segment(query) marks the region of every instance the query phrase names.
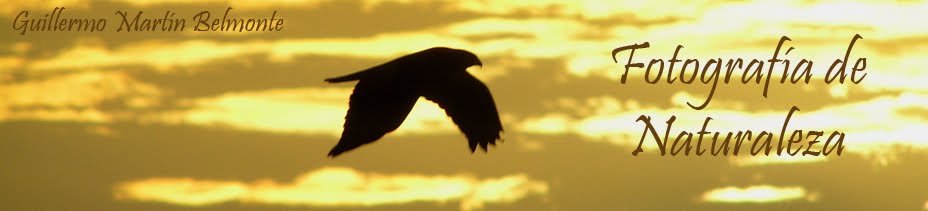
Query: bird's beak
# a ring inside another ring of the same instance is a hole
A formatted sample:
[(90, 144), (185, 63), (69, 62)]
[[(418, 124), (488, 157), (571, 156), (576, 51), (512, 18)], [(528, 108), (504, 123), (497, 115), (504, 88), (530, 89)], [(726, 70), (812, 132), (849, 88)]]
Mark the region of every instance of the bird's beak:
[(476, 64), (476, 65), (481, 67), (482, 69), (482, 65), (483, 65), (481, 61), (478, 60)]

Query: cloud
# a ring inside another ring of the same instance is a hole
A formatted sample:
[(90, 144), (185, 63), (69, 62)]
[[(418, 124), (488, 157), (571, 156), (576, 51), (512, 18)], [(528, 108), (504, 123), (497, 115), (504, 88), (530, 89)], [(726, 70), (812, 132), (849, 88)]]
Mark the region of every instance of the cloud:
[(780, 156), (760, 156), (738, 157), (733, 157), (729, 159), (730, 163), (734, 165), (739, 167), (752, 166), (771, 165), (782, 164), (798, 164), (809, 163), (824, 162), (828, 160), (828, 158), (824, 156), (793, 156), (784, 155)]
[(449, 5), (442, 9), (453, 11), (470, 12), (493, 15), (508, 15), (527, 14), (541, 16), (548, 15), (562, 17), (581, 17), (589, 19), (622, 18), (617, 16), (650, 20), (681, 16), (695, 15), (704, 10), (709, 1), (666, 2), (662, 1), (618, 1), (584, 0), (566, 2), (554, 0), (514, 0), (512, 1), (448, 1)]
[(111, 114), (95, 109), (80, 109), (68, 108), (46, 109), (14, 110), (10, 110), (7, 108), (0, 108), (0, 122), (14, 120), (32, 120), (55, 121), (71, 121), (86, 122), (101, 123), (112, 122), (114, 118)]
[[(181, 123), (205, 126), (229, 126), (239, 129), (286, 133), (319, 134), (326, 134), (337, 135), (341, 133), (345, 114), (348, 108), (348, 100), (352, 92), (352, 88), (296, 88), (292, 89), (277, 89), (257, 91), (226, 93), (219, 96), (191, 100), (182, 103), (191, 109), (144, 117), (144, 121), (159, 121), (171, 123)], [(440, 107), (430, 101), (420, 98), (407, 118), (397, 131), (390, 134), (415, 134), (454, 133), (458, 131), (455, 125)]]
[(116, 199), (167, 203), (186, 206), (203, 206), (234, 201), (245, 203), (326, 207), (346, 206), (353, 207), (364, 207), (417, 202), (437, 202), (460, 201), (460, 209), (465, 210), (479, 209), (490, 203), (508, 203), (520, 200), (530, 195), (546, 195), (549, 187), (546, 182), (531, 179), (523, 174), (515, 174), (494, 178), (479, 179), (465, 175), (380, 174), (360, 172), (351, 168), (339, 167), (325, 167), (300, 175), (292, 183), (280, 183), (266, 179), (253, 182), (203, 180), (187, 178), (154, 178), (128, 181), (115, 185), (115, 195)]
[[(18, 0), (10, 0), (1, 5), (0, 6), (0, 14), (13, 18), (22, 11), (37, 10), (42, 10), (41, 14), (50, 13), (54, 7), (79, 8), (88, 8), (90, 3), (88, 0), (73, 0), (51, 1), (40, 1)], [(37, 17), (36, 13), (30, 12), (31, 17)]]
[(99, 45), (79, 45), (63, 51), (53, 58), (37, 61), (30, 64), (29, 69), (42, 71), (66, 69), (79, 69), (102, 68), (124, 65), (145, 65), (153, 67), (162, 72), (170, 72), (172, 67), (183, 66), (193, 66), (220, 59), (232, 57), (247, 53), (262, 42), (257, 42), (242, 44), (231, 44), (223, 45), (213, 41), (201, 40), (192, 40), (176, 43), (168, 43), (160, 41), (147, 41), (113, 50)]
[[(554, 113), (523, 119), (515, 128), (521, 132), (539, 134), (577, 134), (594, 141), (604, 141), (625, 146), (637, 146), (644, 129), (644, 123), (635, 121), (641, 115), (650, 116), (657, 131), (665, 131), (667, 121), (672, 114), (677, 118), (670, 133), (672, 136), (682, 130), (693, 132), (699, 131), (706, 117), (713, 117), (706, 129), (710, 132), (727, 132), (745, 130), (773, 132), (778, 137), (788, 110), (765, 111), (759, 112), (729, 108), (723, 109), (710, 107), (704, 110), (694, 110), (685, 106), (682, 101), (691, 102), (699, 99), (688, 99), (686, 95), (678, 95), (684, 98), (675, 103), (678, 107), (664, 109), (649, 107), (643, 107), (632, 101), (623, 102), (610, 97), (598, 100), (591, 100), (593, 111), (588, 111), (589, 115), (582, 117), (572, 118), (564, 114)], [(793, 114), (787, 129), (787, 137), (796, 129), (807, 131), (820, 130), (825, 132), (825, 136), (819, 139), (821, 144), (833, 130), (847, 133), (844, 142), (848, 151), (863, 153), (884, 152), (888, 146), (897, 145), (926, 148), (928, 144), (919, 131), (928, 126), (928, 119), (918, 115), (914, 115), (908, 110), (928, 104), (928, 95), (909, 93), (892, 96), (884, 96), (868, 100), (827, 106), (817, 110), (800, 110)], [(645, 140), (644, 148), (657, 149), (650, 135)], [(575, 109), (584, 109), (585, 105), (578, 105)], [(768, 160), (760, 163), (770, 163)], [(710, 135), (707, 140), (712, 140)]]
[[(650, 41), (653, 47), (636, 52), (636, 58), (669, 58), (675, 44), (686, 45), (680, 55), (687, 58), (721, 57), (726, 58), (768, 58), (776, 42), (760, 46), (753, 42), (774, 40), (783, 35), (791, 35), (797, 48), (789, 57), (793, 59), (809, 58), (818, 61), (814, 69), (816, 79), (832, 59), (841, 56), (846, 44), (858, 28), (875, 30), (865, 34), (853, 54), (857, 56), (870, 57), (870, 68), (863, 89), (873, 92), (903, 90), (917, 97), (928, 89), (928, 84), (920, 81), (926, 73), (920, 70), (921, 55), (888, 53), (870, 42), (897, 42), (901, 38), (922, 36), (926, 31), (917, 27), (903, 27), (905, 21), (926, 15), (918, 9), (928, 4), (883, 5), (872, 2), (839, 3), (821, 2), (751, 2), (716, 5), (694, 2), (688, 4), (700, 5), (682, 21), (645, 27), (625, 24), (602, 26), (573, 17), (577, 16), (604, 17), (631, 11), (658, 16), (675, 14), (674, 10), (681, 5), (666, 8), (663, 2), (625, 2), (612, 5), (596, 1), (583, 1), (569, 4), (555, 1), (448, 2), (442, 9), (479, 12), (483, 14), (518, 14), (526, 12), (537, 16), (532, 18), (484, 17), (411, 31), (374, 34), (366, 37), (345, 37), (271, 40), (242, 40), (226, 42), (203, 39), (172, 41), (146, 41), (136, 44), (110, 48), (101, 45), (79, 44), (46, 58), (32, 60), (9, 57), (0, 61), (33, 71), (108, 68), (130, 65), (146, 65), (166, 73), (179, 66), (195, 66), (252, 55), (267, 55), (269, 60), (285, 63), (297, 55), (312, 54), (335, 56), (387, 59), (437, 45), (466, 48), (484, 57), (500, 56), (507, 59), (499, 64), (487, 64), (487, 71), (474, 71), (481, 74), (500, 73), (508, 69), (530, 66), (533, 59), (563, 59), (565, 72), (585, 77), (619, 78), (622, 64), (614, 64), (607, 51), (620, 45)], [(346, 103), (312, 103), (277, 95), (270, 97), (259, 91), (192, 100), (195, 110), (176, 113), (177, 119), (199, 125), (222, 124), (261, 130), (309, 132), (338, 131), (337, 127), (314, 124), (309, 120), (286, 120), (283, 112), (260, 111), (262, 115), (253, 115), (248, 107), (267, 106), (339, 123)], [(524, 131), (555, 133), (574, 132), (600, 137), (617, 131), (627, 135), (637, 133), (616, 127), (629, 125), (639, 114), (606, 112), (580, 120), (571, 120), (560, 114), (529, 118), (522, 126)], [(728, 120), (763, 120), (774, 124), (784, 115), (776, 112), (755, 114), (737, 110), (716, 110)], [(680, 113), (680, 119), (702, 119), (705, 112), (693, 112), (682, 109), (659, 110), (643, 108), (657, 114)], [(849, 117), (835, 113), (822, 112), (819, 119), (837, 118), (835, 129), (848, 129), (855, 126), (846, 124)], [(868, 136), (879, 140), (876, 129), (855, 128), (855, 137)], [(870, 15), (820, 15), (833, 9)], [(427, 109), (429, 121), (445, 118), (438, 109)], [(831, 88), (834, 97), (847, 96), (847, 87), (840, 86)], [(926, 45), (917, 43), (900, 47), (915, 52), (923, 52)], [(322, 1), (274, 1), (270, 4), (317, 4)], [(148, 5), (179, 2), (169, 0), (138, 3)], [(915, 129), (903, 126), (886, 129), (902, 132)], [(925, 123), (902, 116), (903, 121), (920, 125)], [(727, 128), (737, 127), (742, 125), (720, 125), (724, 121), (713, 121), (717, 126)], [(369, 6), (392, 1), (364, 1)], [(879, 116), (864, 115), (868, 121), (881, 120)], [(796, 12), (796, 16), (782, 17), (783, 12)], [(408, 123), (401, 128), (417, 128), (416, 123)], [(858, 112), (865, 108), (847, 108), (847, 112)], [(630, 71), (631, 76), (640, 76), (644, 71)], [(445, 123), (442, 130), (455, 131)], [(403, 4), (417, 4), (411, 1), (394, 1)], [(891, 139), (910, 139), (914, 137), (904, 136)], [(302, 111), (311, 107), (320, 111)], [(805, 116), (810, 111), (803, 111), (798, 115)], [(422, 107), (435, 106), (423, 102)], [(679, 34), (687, 34), (681, 41)], [(794, 22), (809, 23), (800, 26)], [(312, 90), (290, 90), (295, 92)]]
[(391, 34), (373, 37), (360, 41), (356, 39), (344, 38), (312, 39), (299, 39), (268, 41), (259, 40), (232, 42), (220, 42), (209, 40), (191, 40), (175, 42), (161, 41), (147, 41), (128, 46), (112, 49), (97, 45), (79, 45), (61, 52), (55, 56), (47, 59), (36, 60), (27, 66), (31, 71), (49, 71), (67, 69), (80, 69), (114, 67), (126, 65), (140, 65), (154, 67), (160, 72), (167, 73), (173, 72), (173, 68), (202, 65), (208, 63), (253, 54), (267, 54), (272, 61), (287, 61), (296, 55), (312, 54), (366, 58), (386, 58), (410, 53), (434, 46), (464, 46), (465, 41), (458, 39), (429, 34)]
[(5, 72), (12, 69), (17, 69), (21, 67), (25, 62), (23, 58), (14, 56), (6, 56), (4, 57), (0, 57), (0, 66), (1, 66), (5, 67), (3, 72)]
[[(793, 60), (793, 65), (803, 58), (816, 61), (813, 68), (815, 79), (820, 78), (833, 59), (842, 57), (847, 44), (856, 32), (865, 36), (855, 47), (853, 56), (872, 58), (867, 72), (880, 74), (869, 74), (865, 91), (896, 90), (928, 90), (928, 86), (915, 79), (926, 76), (913, 61), (919, 61), (919, 55), (896, 54), (886, 50), (890, 48), (916, 52), (923, 51), (928, 42), (913, 40), (928, 32), (916, 27), (903, 27), (904, 19), (925, 16), (919, 10), (897, 5), (882, 5), (870, 3), (819, 3), (811, 4), (750, 2), (707, 8), (706, 15), (684, 21), (653, 26), (623, 25), (603, 26), (575, 19), (554, 17), (515, 18), (485, 17), (409, 31), (381, 33), (363, 37), (301, 38), (273, 40), (254, 39), (224, 42), (200, 38), (176, 41), (144, 41), (133, 45), (110, 48), (101, 45), (81, 44), (65, 49), (50, 57), (18, 64), (32, 71), (41, 71), (117, 67), (127, 65), (141, 65), (153, 67), (160, 72), (169, 73), (176, 67), (196, 66), (245, 56), (264, 55), (271, 61), (286, 62), (299, 55), (319, 55), (361, 58), (387, 59), (436, 46), (447, 46), (468, 49), (484, 57), (510, 57), (517, 60), (544, 59), (562, 59), (565, 63), (563, 68), (566, 72), (583, 77), (595, 76), (617, 79), (623, 69), (621, 64), (614, 63), (608, 52), (615, 47), (649, 41), (653, 47), (636, 51), (637, 60), (643, 62), (650, 58), (669, 58), (676, 44), (687, 46), (681, 52), (681, 58), (698, 58), (704, 61), (708, 58), (769, 58), (778, 38), (785, 35), (794, 39), (785, 46), (797, 48), (791, 54), (780, 57)], [(860, 17), (881, 17), (874, 20), (854, 22), (856, 16), (821, 16), (821, 10), (844, 9), (861, 13)], [(802, 19), (789, 17), (788, 21), (780, 21), (778, 13), (768, 11), (796, 11)], [(535, 3), (517, 3), (509, 6), (534, 8)], [(715, 14), (735, 14), (745, 18), (732, 18)], [(644, 72), (632, 70), (631, 76), (641, 76)], [(630, 4), (616, 9), (621, 10), (637, 7)], [(547, 8), (548, 3), (541, 3), (539, 8)], [(679, 34), (687, 34), (685, 39), (680, 39)], [(877, 8), (874, 10), (859, 10), (862, 8)], [(918, 9), (926, 5), (913, 5)]]
[(117, 186), (117, 199), (128, 199), (140, 201), (154, 201), (173, 204), (189, 206), (200, 206), (225, 202), (241, 196), (247, 193), (247, 188), (245, 184), (240, 182), (195, 180), (190, 178), (153, 178), (123, 183)]
[(0, 85), (0, 98), (4, 99), (0, 105), (5, 106), (46, 106), (61, 107), (65, 106), (88, 107), (94, 106), (108, 100), (122, 97), (137, 96), (157, 96), (161, 94), (160, 90), (155, 86), (136, 80), (126, 73), (117, 71), (86, 71), (61, 75), (42, 80), (36, 80)]
[[(928, 17), (923, 11), (928, 8), (928, 4), (915, 2), (888, 4), (879, 1), (867, 2), (824, 2), (806, 3), (799, 1), (789, 1), (785, 2), (755, 2), (724, 5), (710, 11), (702, 18), (708, 21), (721, 22), (734, 22), (757, 23), (765, 28), (773, 29), (798, 25), (828, 26), (805, 34), (815, 35), (829, 35), (845, 33), (849, 30), (861, 31), (883, 39), (899, 38), (928, 33), (928, 29), (912, 28), (908, 21)], [(759, 34), (768, 36), (775, 35), (776, 30), (759, 30)], [(839, 30), (831, 32), (822, 29)], [(841, 11), (839, 14), (831, 11)]]
[[(222, 42), (204, 39), (199, 39), (176, 41), (144, 41), (133, 45), (111, 48), (95, 44), (80, 44), (63, 50), (56, 55), (51, 57), (32, 61), (25, 66), (32, 71), (48, 71), (70, 69), (103, 68), (130, 65), (140, 65), (153, 67), (160, 72), (169, 73), (176, 67), (196, 66), (248, 55), (267, 55), (269, 60), (280, 62), (286, 62), (298, 55), (321, 55), (360, 58), (372, 58), (385, 59), (399, 56), (436, 46), (444, 46), (468, 49), (484, 57), (499, 56), (514, 56), (518, 59), (556, 58), (586, 52), (598, 52), (604, 45), (597, 41), (573, 39), (578, 37), (599, 33), (597, 28), (585, 23), (572, 20), (544, 19), (526, 19), (481, 18), (474, 20), (464, 21), (445, 26), (437, 26), (415, 31), (383, 33), (361, 38), (323, 38), (267, 40), (241, 40), (234, 42)], [(494, 38), (478, 42), (470, 39), (489, 35)]]
[(795, 186), (785, 187), (779, 187), (768, 185), (759, 185), (757, 186), (751, 186), (744, 188), (740, 188), (731, 186), (713, 189), (703, 193), (701, 199), (704, 202), (719, 203), (772, 203), (802, 199), (806, 199), (813, 202), (816, 198), (815, 194), (808, 194), (804, 188)]
[(192, 4), (198, 5), (209, 4), (220, 4), (227, 5), (236, 9), (250, 10), (255, 9), (262, 9), (286, 7), (290, 8), (295, 7), (311, 8), (317, 6), (322, 3), (331, 2), (330, 0), (263, 0), (259, 1), (253, 0), (209, 0), (195, 1), (173, 0), (109, 0), (115, 2), (120, 2), (140, 7), (147, 7), (169, 5)]
[(136, 80), (126, 73), (117, 71), (84, 71), (75, 73), (60, 75), (40, 80), (31, 80), (23, 82), (0, 85), (0, 120), (33, 119), (55, 121), (74, 121), (107, 122), (114, 120), (111, 114), (100, 111), (97, 107), (106, 101), (113, 100), (123, 100), (128, 107), (142, 107), (156, 103), (162, 94), (160, 89), (152, 85)]

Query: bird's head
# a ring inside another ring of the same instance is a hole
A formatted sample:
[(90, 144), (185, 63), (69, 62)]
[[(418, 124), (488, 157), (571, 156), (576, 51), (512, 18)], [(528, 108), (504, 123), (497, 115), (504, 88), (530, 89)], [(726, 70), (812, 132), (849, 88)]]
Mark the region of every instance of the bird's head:
[(421, 54), (428, 55), (432, 59), (428, 62), (435, 62), (450, 66), (457, 70), (464, 70), (472, 66), (478, 66), (482, 67), (482, 63), (478, 57), (474, 54), (468, 51), (464, 50), (445, 47), (434, 47), (418, 53), (416, 54)]
[(453, 58), (455, 61), (456, 65), (461, 65), (463, 69), (465, 69), (472, 66), (478, 66), (482, 67), (482, 63), (476, 55), (468, 51), (464, 50), (454, 49), (454, 53)]

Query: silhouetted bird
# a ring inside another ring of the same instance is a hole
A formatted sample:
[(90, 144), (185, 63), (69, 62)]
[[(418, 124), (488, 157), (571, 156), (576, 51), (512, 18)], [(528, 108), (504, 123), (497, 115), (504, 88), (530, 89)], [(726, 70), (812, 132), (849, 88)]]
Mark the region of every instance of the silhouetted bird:
[(350, 99), (343, 132), (338, 144), (327, 154), (332, 157), (366, 144), (376, 141), (386, 134), (398, 128), (407, 116), (420, 96), (436, 103), (443, 109), (468, 139), (470, 150), (474, 152), (478, 143), (485, 152), (489, 143), (495, 145), (503, 130), (493, 98), (485, 85), (466, 71), (468, 67), (482, 64), (476, 55), (468, 51), (441, 47), (435, 47), (398, 58), (383, 64), (358, 72), (344, 76), (326, 79), (326, 82), (334, 83), (358, 80)]

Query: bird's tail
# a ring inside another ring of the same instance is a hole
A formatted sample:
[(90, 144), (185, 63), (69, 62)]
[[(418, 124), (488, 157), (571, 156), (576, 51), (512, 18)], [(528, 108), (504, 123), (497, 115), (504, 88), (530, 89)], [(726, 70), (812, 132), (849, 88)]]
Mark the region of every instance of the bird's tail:
[(358, 80), (359, 79), (349, 77), (347, 76), (340, 76), (342, 77), (329, 78), (325, 79), (325, 82), (334, 83), (336, 83), (350, 81)]
[(359, 72), (358, 72), (343, 76), (338, 77), (330, 78), (325, 79), (325, 81), (331, 83), (335, 83), (351, 81), (360, 80), (361, 78), (361, 73), (365, 72), (363, 71)]
[(390, 71), (392, 68), (387, 67), (386, 63), (381, 65), (375, 66), (367, 69), (352, 73), (347, 75), (331, 78), (324, 79), (325, 81), (331, 83), (335, 83), (351, 81), (360, 80), (363, 78), (368, 78), (376, 74), (376, 72)]

